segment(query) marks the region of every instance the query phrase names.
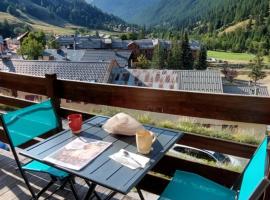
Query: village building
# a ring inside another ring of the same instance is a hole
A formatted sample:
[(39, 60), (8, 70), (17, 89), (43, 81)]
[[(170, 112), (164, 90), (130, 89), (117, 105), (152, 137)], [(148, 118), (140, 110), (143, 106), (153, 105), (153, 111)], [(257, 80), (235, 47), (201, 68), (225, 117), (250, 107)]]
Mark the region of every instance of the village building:
[(122, 67), (132, 67), (133, 59), (133, 52), (129, 50), (125, 50), (99, 49), (75, 50), (67, 49), (45, 49), (43, 55), (43, 60), (53, 60), (64, 61), (62, 60), (80, 62), (80, 61), (87, 62), (111, 62), (109, 61), (114, 60)]

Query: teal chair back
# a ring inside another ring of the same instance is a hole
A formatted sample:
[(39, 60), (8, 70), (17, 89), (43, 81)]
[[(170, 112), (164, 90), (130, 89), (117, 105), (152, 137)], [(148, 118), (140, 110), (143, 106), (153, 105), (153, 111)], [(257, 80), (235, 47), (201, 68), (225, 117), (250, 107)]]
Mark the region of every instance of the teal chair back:
[(255, 199), (262, 194), (263, 191), (265, 190), (269, 183), (268, 176), (269, 167), (268, 162), (268, 156), (267, 149), (269, 140), (267, 136), (258, 148), (245, 169), (242, 176), (242, 181), (240, 187), (240, 189), (238, 195), (238, 200), (242, 200)]
[(9, 139), (12, 146), (16, 147), (21, 145), (33, 139), (51, 131), (59, 129), (61, 128), (60, 121), (56, 114), (53, 106), (51, 100), (48, 100), (41, 103), (30, 106), (16, 111), (10, 112), (2, 116), (2, 120), (5, 131)]

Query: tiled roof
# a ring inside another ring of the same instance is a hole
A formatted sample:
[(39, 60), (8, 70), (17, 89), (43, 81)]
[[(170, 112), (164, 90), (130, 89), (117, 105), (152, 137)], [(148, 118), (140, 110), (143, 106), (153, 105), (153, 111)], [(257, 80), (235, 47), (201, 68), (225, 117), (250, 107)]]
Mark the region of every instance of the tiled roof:
[(216, 93), (223, 93), (222, 79), (218, 71), (210, 71), (176, 70), (154, 70), (132, 69), (113, 69), (111, 76), (112, 76), (112, 83), (117, 84), (129, 85), (150, 87), (157, 88), (170, 89), (179, 90), (196, 91)]
[(68, 49), (60, 50), (50, 49), (46, 49), (43, 55), (49, 55), (53, 56), (55, 60), (62, 61), (66, 58), (70, 61), (74, 61), (78, 62), (81, 61), (96, 62), (105, 61), (109, 62), (113, 60), (116, 60), (118, 64), (122, 67), (128, 66), (130, 57), (131, 57), (132, 51), (128, 50), (106, 50), (100, 49), (94, 50), (96, 49), (82, 50), (72, 50)]
[(219, 71), (211, 70), (204, 70), (206, 71), (200, 70), (182, 70), (180, 71), (179, 72), (179, 83), (180, 81), (179, 88), (180, 90), (197, 91), (207, 92), (216, 93), (221, 93), (223, 92), (222, 79)]
[(53, 56), (55, 60), (61, 61), (66, 60), (66, 59), (70, 61), (74, 61), (78, 62), (81, 61), (82, 58), (85, 53), (85, 50), (79, 50), (65, 49), (61, 50), (51, 49), (45, 49), (43, 55), (46, 56)]
[(106, 61), (116, 60), (118, 64), (122, 67), (128, 66), (128, 63), (132, 53), (132, 51), (126, 50), (87, 50), (81, 59), (81, 61), (89, 61), (93, 62)]
[(269, 96), (268, 90), (266, 86), (255, 86), (257, 87), (251, 86), (239, 86), (241, 85), (232, 86), (224, 85), (224, 93), (238, 94), (245, 95), (263, 96)]
[(47, 74), (56, 73), (59, 79), (75, 80), (82, 81), (92, 82), (94, 81), (104, 83), (108, 82), (112, 67), (111, 67), (110, 63), (106, 62), (78, 62), (56, 61), (37, 61), (15, 60), (4, 61), (0, 62), (0, 70), (4, 71), (15, 72), (15, 73), (31, 75), (36, 76), (44, 76)]
[(112, 48), (115, 49), (122, 49), (123, 47), (123, 43), (121, 39), (112, 39)]

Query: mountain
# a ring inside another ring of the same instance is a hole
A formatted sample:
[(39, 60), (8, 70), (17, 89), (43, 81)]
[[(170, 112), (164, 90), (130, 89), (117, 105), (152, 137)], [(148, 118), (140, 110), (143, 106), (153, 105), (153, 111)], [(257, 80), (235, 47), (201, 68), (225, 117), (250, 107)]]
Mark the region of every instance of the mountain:
[(60, 27), (71, 26), (78, 26), (90, 28), (108, 29), (110, 27), (120, 24), (125, 24), (124, 21), (115, 16), (104, 13), (99, 9), (87, 3), (83, 0), (0, 0), (0, 12), (7, 13), (15, 18), (22, 23), (32, 26), (32, 21), (38, 21), (40, 25), (42, 23), (50, 25)]
[(137, 16), (140, 16), (144, 14), (142, 13), (152, 6), (158, 3), (159, 3), (160, 0), (87, 0), (87, 2), (99, 8), (103, 11), (114, 15), (119, 17), (124, 20), (131, 23), (138, 23)]

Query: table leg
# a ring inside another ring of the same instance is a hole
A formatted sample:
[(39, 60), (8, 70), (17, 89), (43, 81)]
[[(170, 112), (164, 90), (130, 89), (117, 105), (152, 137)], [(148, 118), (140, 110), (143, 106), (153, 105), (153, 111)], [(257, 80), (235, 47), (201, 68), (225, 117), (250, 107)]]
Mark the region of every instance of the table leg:
[(143, 195), (139, 187), (136, 187), (136, 189), (141, 200), (145, 200)]
[(110, 200), (112, 197), (113, 199), (113, 197), (117, 192), (114, 191), (112, 192), (107, 196), (106, 197), (104, 200)]
[(90, 186), (90, 187), (84, 199), (85, 200), (89, 200), (91, 196), (94, 192), (95, 189), (97, 185), (94, 183), (93, 182)]

